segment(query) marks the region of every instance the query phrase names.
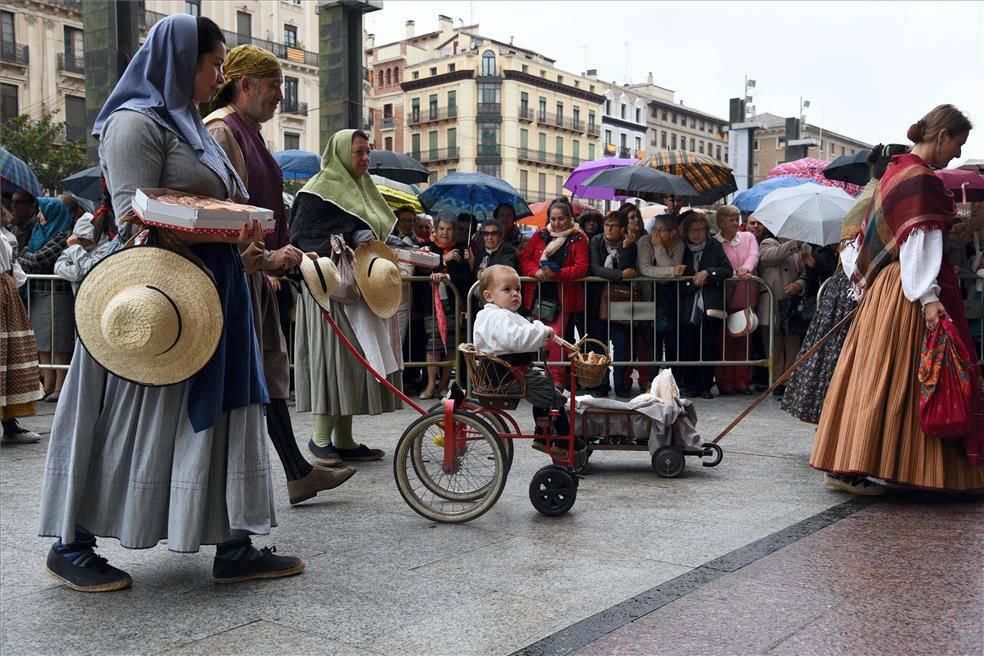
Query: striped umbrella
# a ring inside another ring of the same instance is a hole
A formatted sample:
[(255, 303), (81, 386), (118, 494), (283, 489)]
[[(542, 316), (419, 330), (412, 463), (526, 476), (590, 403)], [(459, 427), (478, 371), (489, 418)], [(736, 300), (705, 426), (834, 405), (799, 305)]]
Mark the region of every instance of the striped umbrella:
[(27, 164), (4, 148), (0, 146), (0, 177), (2, 181), (3, 193), (18, 191), (23, 191), (37, 197), (43, 194), (42, 186), (35, 174)]
[(418, 199), (419, 189), (416, 185), (403, 183), (389, 179), (383, 176), (375, 175), (371, 174), (371, 178), (384, 199), (391, 208), (395, 210), (404, 206), (409, 206), (417, 213), (423, 213), (423, 208)]
[(832, 180), (825, 177), (824, 170), (829, 165), (828, 161), (808, 157), (780, 164), (770, 170), (766, 178), (791, 177), (812, 181), (825, 186), (840, 188), (855, 197), (860, 194), (862, 187), (855, 184)]
[(646, 166), (682, 177), (693, 186), (699, 195), (689, 200), (696, 205), (709, 204), (737, 190), (737, 185), (731, 168), (719, 161), (707, 156), (681, 150), (667, 150), (658, 152), (641, 161), (637, 166)]

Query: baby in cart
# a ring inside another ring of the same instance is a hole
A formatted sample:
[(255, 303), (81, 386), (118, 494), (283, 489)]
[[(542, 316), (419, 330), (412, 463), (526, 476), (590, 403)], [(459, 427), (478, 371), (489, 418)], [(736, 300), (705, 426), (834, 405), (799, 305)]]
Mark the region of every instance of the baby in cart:
[[(564, 408), (566, 398), (555, 386), (553, 380), (540, 369), (532, 366), (537, 350), (554, 338), (554, 331), (539, 321), (529, 321), (517, 312), (522, 300), (520, 280), (516, 270), (504, 265), (493, 265), (483, 271), (479, 280), (479, 292), (485, 302), (484, 308), (478, 313), (475, 321), (473, 338), (476, 349), (483, 353), (496, 356), (522, 371), (526, 389), (525, 399), (532, 404), (537, 435), (552, 433), (563, 436), (569, 434), (569, 421)], [(546, 452), (545, 440), (534, 440), (534, 448)], [(552, 407), (561, 411), (553, 423), (549, 414)], [(509, 371), (496, 372), (500, 380), (513, 376)], [(511, 386), (514, 393), (519, 393), (520, 384), (515, 380)]]

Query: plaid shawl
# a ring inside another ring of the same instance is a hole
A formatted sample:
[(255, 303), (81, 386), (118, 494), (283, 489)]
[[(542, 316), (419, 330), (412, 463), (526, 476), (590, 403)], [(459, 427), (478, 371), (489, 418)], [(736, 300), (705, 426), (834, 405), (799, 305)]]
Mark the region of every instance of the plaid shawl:
[(918, 155), (903, 154), (894, 156), (879, 184), (861, 226), (862, 239), (858, 261), (858, 272), (864, 279), (865, 286), (869, 286), (884, 267), (898, 258), (899, 248), (912, 231), (939, 229), (946, 231), (952, 226), (955, 216), (955, 207), (953, 195), (946, 190), (942, 182)]

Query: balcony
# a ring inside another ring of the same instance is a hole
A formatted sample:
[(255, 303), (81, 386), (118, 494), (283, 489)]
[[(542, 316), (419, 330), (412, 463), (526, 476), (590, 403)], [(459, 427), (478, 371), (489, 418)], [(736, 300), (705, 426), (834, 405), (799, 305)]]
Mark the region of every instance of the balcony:
[(285, 98), (281, 105), (281, 113), (285, 114), (289, 114), (306, 117), (308, 112), (308, 102), (287, 101)]
[(430, 122), (434, 122), (446, 120), (451, 120), (457, 118), (457, 107), (453, 105), (448, 107), (436, 108), (438, 107), (429, 108), (425, 111), (415, 110), (411, 110), (408, 121), (408, 125), (417, 125)]
[(579, 134), (584, 133), (584, 123), (579, 119), (568, 118), (561, 114), (553, 114), (545, 112), (540, 112), (538, 118), (538, 123), (544, 126), (570, 131)]
[(385, 130), (386, 129), (390, 129), (394, 128), (394, 118), (391, 116), (384, 116), (381, 120), (381, 129)]
[(518, 115), (519, 121), (532, 122), (533, 120), (533, 111), (527, 106), (521, 105), (519, 109)]
[(501, 146), (498, 144), (479, 144), (477, 147), (477, 157), (501, 157)]
[(0, 45), (0, 60), (6, 63), (10, 63), (22, 66), (28, 66), (29, 62), (29, 49), (27, 45), (18, 44), (4, 41)]
[(84, 74), (85, 70), (84, 63), (84, 57), (77, 56), (72, 53), (58, 53), (57, 60), (57, 64), (58, 70), (78, 74)]
[(574, 169), (583, 161), (579, 158), (567, 157), (561, 154), (550, 153), (544, 150), (524, 148), (520, 147), (518, 154), (518, 160), (557, 167), (565, 169)]
[(589, 122), (587, 128), (587, 134), (590, 136), (600, 136), (600, 128), (597, 123)]
[(460, 149), (456, 146), (443, 149), (428, 149), (417, 152), (412, 152), (411, 156), (418, 161), (422, 163), (428, 163), (453, 160), (458, 160), (460, 156)]
[(477, 105), (477, 113), (479, 116), (492, 115), (501, 117), (501, 103), (495, 103), (479, 102)]
[(518, 191), (524, 200), (528, 202), (543, 202), (548, 200), (548, 194), (544, 191), (537, 191), (524, 188), (520, 188)]

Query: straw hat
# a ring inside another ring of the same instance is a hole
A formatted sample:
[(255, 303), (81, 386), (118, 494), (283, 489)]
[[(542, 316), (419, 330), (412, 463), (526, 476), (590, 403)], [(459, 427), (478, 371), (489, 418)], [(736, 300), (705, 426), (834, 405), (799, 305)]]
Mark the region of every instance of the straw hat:
[(162, 248), (142, 246), (120, 250), (100, 261), (83, 280), (76, 295), (75, 316), (79, 338), (86, 350), (101, 366), (120, 378), (146, 386), (165, 386), (185, 381), (201, 370), (211, 358), (219, 343), (223, 326), (223, 317), (219, 295), (214, 283), (208, 275), (188, 259)]
[(313, 299), (325, 310), (330, 310), (330, 296), (339, 286), (341, 281), (339, 272), (333, 261), (327, 257), (321, 257), (315, 260), (305, 256), (301, 261), (300, 268), (304, 281)]
[(759, 320), (755, 312), (751, 308), (748, 307), (728, 315), (726, 325), (728, 334), (734, 337), (741, 337), (749, 334), (755, 331), (759, 326)]
[(353, 266), (355, 279), (363, 298), (373, 313), (385, 319), (395, 315), (402, 298), (402, 282), (397, 257), (389, 247), (379, 240), (371, 240), (360, 245), (355, 251)]

